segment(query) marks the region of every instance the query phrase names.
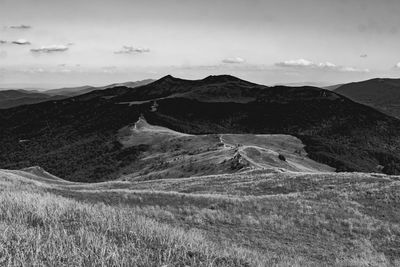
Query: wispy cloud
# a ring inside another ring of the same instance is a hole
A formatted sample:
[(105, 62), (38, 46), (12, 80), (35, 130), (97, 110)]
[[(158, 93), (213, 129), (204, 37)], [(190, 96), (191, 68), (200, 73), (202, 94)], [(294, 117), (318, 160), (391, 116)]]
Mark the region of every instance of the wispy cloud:
[(22, 25), (13, 25), (9, 26), (10, 29), (14, 29), (25, 30), (30, 29), (33, 27), (29, 25), (20, 24)]
[(315, 65), (316, 64), (312, 62), (304, 59), (298, 59), (294, 60), (289, 60), (281, 62), (276, 63), (275, 65), (277, 66), (284, 67), (311, 67)]
[(0, 40), (0, 44), (4, 44), (9, 43), (5, 40)]
[(150, 49), (142, 47), (127, 46), (123, 46), (122, 49), (114, 52), (116, 54), (128, 54), (143, 53), (150, 52)]
[(31, 49), (31, 52), (34, 53), (49, 53), (60, 52), (64, 52), (68, 50), (69, 49), (68, 46), (62, 45), (52, 45), (48, 46), (43, 46), (39, 48), (37, 48)]
[(227, 58), (222, 60), (222, 63), (229, 64), (240, 64), (245, 62), (245, 60), (243, 58), (239, 57), (230, 57), (232, 58)]
[(28, 40), (24, 39), (19, 39), (15, 41), (12, 41), (12, 44), (21, 45), (29, 45), (31, 44)]
[(360, 57), (363, 58), (367, 58), (369, 56), (366, 54), (361, 54)]
[(321, 70), (331, 71), (348, 72), (369, 72), (369, 70), (367, 69), (360, 69), (358, 68), (345, 66), (337, 65), (333, 63), (329, 62), (321, 63), (317, 63), (304, 59), (297, 59), (295, 60), (290, 60), (276, 63), (275, 66), (286, 68), (310, 69)]

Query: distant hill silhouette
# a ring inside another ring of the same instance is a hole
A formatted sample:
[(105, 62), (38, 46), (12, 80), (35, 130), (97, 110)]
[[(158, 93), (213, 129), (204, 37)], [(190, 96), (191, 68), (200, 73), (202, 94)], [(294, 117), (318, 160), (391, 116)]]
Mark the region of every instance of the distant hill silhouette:
[(46, 101), (55, 100), (65, 98), (64, 96), (56, 95), (51, 96), (46, 94), (35, 91), (23, 90), (0, 90), (0, 109), (10, 108), (21, 105), (38, 103)]
[(48, 90), (44, 91), (16, 89), (12, 90), (6, 90), (0, 91), (0, 109), (4, 109), (28, 104), (33, 104), (47, 101), (58, 100), (87, 93), (96, 90), (102, 90), (120, 86), (124, 86), (130, 88), (144, 85), (153, 82), (153, 80), (148, 79), (144, 80), (135, 82), (118, 83), (100, 87), (86, 86), (65, 88)]
[(96, 181), (116, 178), (127, 164), (133, 164), (141, 154), (149, 149), (146, 145), (141, 145), (125, 148), (118, 142), (117, 132), (125, 126), (132, 125), (143, 115), (150, 124), (161, 126), (187, 134), (213, 134), (217, 133), (286, 134), (293, 135), (302, 140), (311, 159), (330, 165), (340, 171), (386, 172), (391, 174), (400, 173), (400, 121), (384, 114), (372, 108), (355, 102), (334, 92), (314, 87), (289, 87), (283, 86), (269, 87), (248, 82), (232, 76), (211, 76), (201, 80), (185, 80), (168, 76), (149, 84), (134, 88), (119, 86), (103, 90), (97, 90), (81, 95), (61, 100), (13, 108), (0, 111), (0, 168), (20, 168), (38, 165), (57, 176), (76, 181)]
[(400, 118), (400, 79), (387, 79), (379, 78), (365, 81), (346, 84), (342, 85), (334, 91), (349, 98), (355, 101), (371, 106), (384, 112), (395, 117)]
[(48, 95), (58, 95), (73, 96), (90, 92), (97, 89), (93, 86), (81, 86), (79, 87), (68, 87), (64, 88), (54, 89), (44, 91), (42, 92)]
[(115, 87), (124, 86), (130, 88), (132, 88), (148, 84), (154, 81), (155, 80), (148, 79), (139, 81), (131, 82), (119, 83), (111, 84), (106, 86), (102, 86), (98, 87), (92, 86), (70, 87), (66, 88), (54, 89), (44, 91), (43, 93), (50, 95), (55, 95), (74, 96), (87, 93), (96, 90), (102, 90), (111, 88)]

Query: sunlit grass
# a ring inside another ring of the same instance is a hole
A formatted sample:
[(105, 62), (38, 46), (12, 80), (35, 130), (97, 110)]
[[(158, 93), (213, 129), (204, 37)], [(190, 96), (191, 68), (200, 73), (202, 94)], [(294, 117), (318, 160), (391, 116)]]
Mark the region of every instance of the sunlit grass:
[(166, 265), (173, 266), (241, 266), (260, 265), (262, 261), (255, 255), (251, 255), (244, 250), (233, 248), (229, 249), (219, 247), (205, 239), (199, 231), (185, 231), (179, 228), (160, 223), (141, 215), (137, 215), (134, 209), (107, 206), (103, 204), (86, 204), (49, 194), (3, 191), (0, 195), (0, 227), (1, 231), (0, 248), (0, 262), (5, 265), (12, 266), (158, 266)]
[[(330, 174), (310, 175), (246, 173), (222, 177), (212, 176), (206, 178), (158, 181), (138, 183), (116, 182), (97, 184), (60, 184), (0, 172), (0, 266), (259, 266), (399, 266), (398, 245), (400, 241), (399, 206), (399, 183), (396, 178), (357, 174)], [(212, 190), (218, 187), (227, 191)]]

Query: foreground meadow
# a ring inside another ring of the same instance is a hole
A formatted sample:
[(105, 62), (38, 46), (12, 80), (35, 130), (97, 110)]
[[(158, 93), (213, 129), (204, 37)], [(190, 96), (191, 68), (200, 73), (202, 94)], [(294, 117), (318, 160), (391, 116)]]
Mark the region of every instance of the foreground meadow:
[(184, 179), (167, 179), (160, 181), (135, 182), (119, 181), (95, 184), (71, 183), (35, 172), (9, 171), (2, 170), (0, 176), (0, 265), (9, 266), (400, 266), (400, 180), (393, 176), (358, 174), (302, 174), (287, 172), (250, 171), (239, 174), (196, 177)]

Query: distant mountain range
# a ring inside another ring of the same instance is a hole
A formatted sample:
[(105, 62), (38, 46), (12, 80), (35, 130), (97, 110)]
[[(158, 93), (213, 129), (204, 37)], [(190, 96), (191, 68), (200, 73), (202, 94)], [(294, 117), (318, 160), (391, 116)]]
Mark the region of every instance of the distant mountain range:
[(125, 87), (132, 88), (148, 84), (154, 81), (155, 80), (149, 79), (145, 79), (147, 80), (136, 81), (134, 82), (116, 83), (105, 86), (97, 87), (92, 86), (72, 87), (56, 89), (48, 90), (41, 92), (50, 95), (59, 95), (70, 96), (74, 96), (90, 92), (96, 90), (102, 90), (111, 88), (116, 87), (121, 87), (121, 86)]
[(365, 81), (358, 82), (340, 85), (334, 91), (355, 101), (368, 105), (388, 114), (396, 117), (400, 119), (400, 79), (395, 79), (379, 78)]
[[(153, 148), (147, 144), (138, 144), (128, 147), (123, 146), (120, 141), (120, 132), (134, 126), (142, 115), (149, 124), (164, 127), (180, 133), (197, 135), (236, 134), (285, 134), (297, 137), (306, 145), (305, 149), (311, 159), (331, 166), (340, 171), (382, 172), (392, 174), (400, 174), (400, 121), (384, 114), (370, 107), (357, 103), (335, 92), (314, 87), (289, 87), (283, 86), (269, 87), (245, 81), (232, 76), (223, 75), (210, 77), (200, 80), (186, 80), (167, 76), (146, 85), (133, 88), (118, 86), (64, 99), (0, 110), (0, 168), (15, 169), (38, 165), (57, 176), (76, 181), (96, 181), (114, 179), (139, 166), (144, 158), (152, 155)], [(180, 142), (173, 144), (159, 143), (157, 150), (181, 151), (180, 156), (185, 157), (186, 153), (195, 153), (184, 150)], [(171, 163), (165, 162), (156, 162), (153, 167), (166, 176), (161, 170)]]
[(48, 90), (44, 91), (32, 90), (15, 89), (5, 90), (0, 90), (0, 109), (4, 109), (18, 106), (22, 105), (33, 104), (48, 101), (63, 99), (74, 96), (90, 92), (96, 90), (102, 90), (114, 87), (122, 86), (126, 87), (131, 88), (144, 85), (153, 82), (154, 80), (147, 79), (145, 80), (134, 82), (118, 83), (100, 87), (87, 86), (56, 89)]
[(65, 98), (65, 96), (57, 95), (50, 95), (42, 93), (36, 91), (22, 90), (0, 90), (0, 108), (9, 108), (22, 105), (29, 104), (39, 103), (45, 101), (56, 100), (60, 99)]

